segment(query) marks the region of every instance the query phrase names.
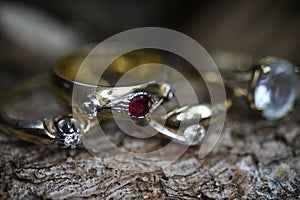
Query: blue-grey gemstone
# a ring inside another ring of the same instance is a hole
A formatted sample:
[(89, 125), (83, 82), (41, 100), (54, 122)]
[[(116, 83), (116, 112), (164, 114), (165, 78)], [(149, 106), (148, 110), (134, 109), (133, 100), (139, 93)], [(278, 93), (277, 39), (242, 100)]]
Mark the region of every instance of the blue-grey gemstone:
[(257, 84), (254, 90), (254, 104), (258, 110), (262, 110), (262, 116), (268, 120), (276, 120), (281, 118), (287, 114), (293, 105), (296, 97), (297, 91), (297, 76), (295, 72), (292, 64), (285, 60), (280, 59), (272, 62), (268, 64), (270, 68), (268, 73), (263, 73), (259, 76)]

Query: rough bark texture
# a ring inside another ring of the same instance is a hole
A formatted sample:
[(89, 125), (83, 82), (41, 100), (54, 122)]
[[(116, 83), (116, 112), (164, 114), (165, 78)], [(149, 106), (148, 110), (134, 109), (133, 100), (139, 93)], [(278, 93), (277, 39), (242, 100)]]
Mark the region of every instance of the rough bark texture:
[[(118, 199), (124, 198), (159, 199), (163, 198), (180, 199), (299, 199), (300, 193), (299, 173), (300, 169), (300, 133), (298, 113), (296, 112), (282, 121), (271, 123), (246, 116), (240, 120), (242, 113), (232, 111), (227, 118), (224, 130), (218, 144), (209, 155), (204, 158), (200, 159), (197, 152), (199, 148), (191, 148), (182, 156), (169, 166), (150, 172), (144, 172), (140, 170), (141, 163), (150, 168), (152, 160), (141, 162), (141, 160), (132, 158), (129, 154), (124, 154), (121, 159), (113, 153), (106, 155), (106, 161), (100, 161), (93, 158), (84, 148), (78, 149), (64, 149), (57, 145), (37, 145), (28, 143), (2, 133), (0, 135), (1, 148), (0, 167), (0, 180), (1, 184), (0, 189), (1, 199), (11, 198), (16, 199), (42, 199), (49, 198), (53, 199), (96, 198)], [(148, 151), (160, 145), (159, 139), (152, 139), (148, 141), (141, 141), (125, 135), (119, 148), (126, 148), (134, 146), (139, 152)], [(122, 164), (131, 170), (123, 169)]]

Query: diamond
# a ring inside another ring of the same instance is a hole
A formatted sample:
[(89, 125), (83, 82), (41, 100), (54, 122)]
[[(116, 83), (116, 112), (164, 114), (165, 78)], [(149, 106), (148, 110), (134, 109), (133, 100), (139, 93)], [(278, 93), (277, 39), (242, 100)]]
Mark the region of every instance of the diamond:
[(296, 97), (297, 89), (297, 78), (292, 64), (285, 60), (281, 59), (268, 63), (268, 66), (263, 66), (268, 68), (268, 72), (264, 73), (263, 69), (258, 78), (257, 83), (254, 89), (254, 105), (257, 110), (261, 110), (263, 117), (269, 120), (275, 120), (279, 119), (288, 113), (294, 103)]
[(98, 101), (95, 97), (91, 96), (87, 96), (87, 98), (82, 105), (82, 109), (84, 113), (88, 115), (90, 117), (96, 117), (98, 113), (98, 111), (100, 108), (101, 107)]
[(169, 100), (171, 100), (174, 96), (174, 94), (171, 90), (168, 94), (166, 99)]
[(201, 125), (199, 124), (195, 124), (190, 126), (185, 129), (183, 135), (186, 140), (187, 144), (195, 145), (200, 143), (203, 139), (206, 133), (206, 129)]
[(64, 145), (67, 147), (75, 148), (77, 145), (81, 143), (81, 136), (78, 134), (70, 134), (66, 135), (66, 136), (64, 140)]
[(149, 114), (151, 106), (152, 106), (153, 102), (150, 96), (143, 94), (138, 94), (140, 95), (136, 96), (130, 101), (129, 106), (129, 113), (131, 117), (138, 118), (143, 118)]
[(61, 140), (64, 142), (65, 146), (74, 148), (77, 145), (81, 142), (80, 128), (79, 124), (77, 120), (71, 117), (64, 117), (60, 119), (59, 119), (56, 124), (57, 131), (59, 135)]

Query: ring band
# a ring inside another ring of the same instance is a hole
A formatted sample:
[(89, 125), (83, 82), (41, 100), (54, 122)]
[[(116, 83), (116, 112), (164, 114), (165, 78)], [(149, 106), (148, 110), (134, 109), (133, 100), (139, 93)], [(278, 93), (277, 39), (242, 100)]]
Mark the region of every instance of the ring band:
[[(135, 97), (139, 99), (141, 94), (146, 99), (150, 93), (152, 97), (154, 93), (157, 97), (156, 106), (153, 106), (153, 110), (166, 100), (170, 100), (173, 96), (170, 85), (165, 83), (161, 83), (151, 82), (140, 85), (128, 87), (119, 87), (97, 86), (92, 84), (87, 84), (89, 75), (78, 80), (75, 80), (75, 76), (78, 71), (81, 64), (88, 54), (85, 51), (76, 53), (60, 59), (54, 67), (52, 75), (52, 83), (58, 96), (69, 103), (71, 103), (71, 89), (76, 85), (82, 88), (84, 94), (82, 103), (74, 102), (81, 107), (81, 112), (86, 113), (93, 117), (97, 116), (100, 120), (112, 118), (110, 110), (117, 110), (124, 113), (130, 113), (130, 105)], [(187, 105), (179, 108), (175, 108), (162, 116), (148, 115), (137, 116), (129, 115), (138, 124), (147, 125), (159, 132), (160, 135), (167, 138), (184, 144), (195, 145), (200, 143), (205, 135), (205, 131), (210, 121), (217, 118), (217, 116), (223, 114), (231, 105), (231, 101), (227, 99), (227, 102), (222, 102), (216, 105), (203, 104), (197, 105)], [(163, 63), (166, 61), (157, 55), (148, 54), (138, 55), (145, 59), (145, 61), (136, 56), (134, 63), (126, 62), (126, 66), (122, 61), (123, 66), (118, 66), (118, 60), (116, 60), (108, 71), (108, 76), (105, 80), (118, 76), (120, 72), (119, 68), (123, 68), (122, 73), (123, 73), (143, 63), (155, 62), (156, 63)], [(112, 98), (106, 99), (107, 93), (114, 93), (108, 91), (118, 91)], [(85, 71), (80, 73), (87, 74), (92, 74), (93, 69), (89, 68), (90, 71)], [(120, 57), (123, 61), (129, 58), (124, 55)], [(189, 78), (193, 78), (194, 74), (188, 74)], [(120, 99), (125, 106), (120, 107)], [(165, 124), (158, 123), (163, 119)], [(100, 82), (108, 82), (101, 78)], [(92, 94), (89, 92), (93, 90), (96, 91)]]
[[(298, 68), (294, 66), (289, 62), (285, 60), (273, 57), (266, 57), (248, 70), (242, 70), (234, 64), (231, 64), (230, 73), (221, 67), (226, 84), (230, 87), (230, 92), (238, 97), (247, 97), (250, 107), (268, 120), (276, 120), (286, 115), (291, 108), (296, 98)], [(58, 142), (73, 147), (79, 144), (83, 135), (88, 132), (91, 127), (98, 123), (90, 118), (74, 111), (72, 115), (68, 114), (28, 121), (11, 116), (9, 112), (2, 106), (10, 102), (10, 97), (24, 94), (31, 90), (42, 88), (47, 89), (44, 78), (33, 79), (26, 83), (26, 87), (18, 87), (5, 94), (7, 98), (2, 98), (0, 116), (0, 126), (4, 131), (19, 137), (29, 142), (47, 144)], [(211, 120), (214, 120), (231, 106), (231, 100), (216, 105), (203, 104), (197, 105), (189, 105), (173, 109), (166, 114), (161, 116), (153, 115), (151, 120), (147, 119), (147, 112), (139, 116), (129, 115), (133, 119), (141, 119), (146, 120), (151, 127), (162, 134), (160, 135), (184, 144), (194, 145), (200, 143), (205, 135), (205, 128)], [(60, 98), (71, 98), (69, 95), (75, 84), (84, 87), (88, 92), (92, 89), (96, 88), (96, 92), (103, 91), (113, 94), (111, 98), (99, 101), (99, 99), (103, 99), (103, 93), (94, 94), (97, 101), (102, 107), (109, 108), (117, 108), (120, 99), (130, 101), (126, 105), (127, 109), (121, 106), (122, 111), (129, 111), (130, 102), (143, 99), (142, 100), (150, 101), (153, 110), (156, 106), (162, 103), (165, 99), (170, 100), (173, 94), (169, 84), (163, 83), (150, 82), (139, 85), (127, 87), (119, 87), (97, 86), (81, 83), (77, 81), (66, 79), (63, 75), (55, 71), (52, 75), (52, 86), (56, 87), (56, 92), (60, 93)], [(66, 74), (72, 74), (74, 71), (64, 68)], [(158, 121), (165, 118), (166, 123), (161, 125)], [(267, 98), (262, 100), (257, 95), (267, 96)], [(188, 121), (183, 127), (178, 126), (182, 123)], [(74, 58), (72, 55), (70, 61), (74, 63)], [(241, 87), (247, 82), (248, 87)], [(282, 87), (280, 83), (287, 87)], [(91, 95), (86, 97), (91, 99)], [(214, 57), (217, 61), (221, 61)], [(275, 91), (275, 95), (271, 93)], [(224, 58), (229, 58), (228, 55)], [(267, 93), (260, 93), (270, 91)]]
[[(159, 116), (159, 118), (165, 118), (167, 122), (163, 125), (159, 123), (155, 120), (150, 120), (149, 124), (152, 128), (156, 130), (164, 137), (186, 145), (197, 145), (201, 143), (206, 135), (206, 130), (210, 123), (216, 122), (221, 115), (226, 113), (226, 111), (232, 106), (231, 100), (227, 100), (225, 103), (221, 103), (214, 105), (206, 104), (188, 105), (173, 109), (163, 116)], [(181, 124), (184, 123), (184, 125)]]
[(298, 67), (294, 66), (287, 60), (271, 56), (265, 57), (253, 63), (254, 58), (249, 55), (241, 53), (236, 53), (221, 51), (213, 53), (213, 57), (222, 71), (222, 75), (225, 81), (224, 82), (236, 97), (245, 97), (247, 100), (250, 108), (264, 118), (268, 120), (277, 120), (287, 115), (293, 106), (297, 95), (297, 75), (299, 71)]
[[(58, 142), (62, 143), (66, 146), (74, 147), (80, 143), (82, 136), (98, 123), (93, 116), (97, 115), (103, 120), (112, 116), (107, 116), (103, 113), (108, 110), (121, 110), (121, 112), (129, 114), (130, 118), (137, 121), (147, 122), (151, 127), (160, 133), (159, 135), (183, 144), (190, 145), (197, 145), (202, 141), (206, 133), (206, 129), (211, 122), (216, 121), (218, 117), (225, 113), (227, 109), (231, 106), (231, 101), (222, 102), (216, 105), (205, 104), (193, 105), (188, 105), (176, 108), (161, 116), (153, 115), (149, 118), (148, 114), (165, 100), (170, 100), (173, 96), (170, 85), (166, 83), (158, 83), (154, 81), (135, 86), (123, 87), (112, 87), (103, 80), (99, 83), (105, 83), (101, 86), (93, 85), (89, 83), (80, 82), (74, 79), (79, 65), (86, 54), (77, 53), (61, 59), (55, 67), (51, 75), (51, 87), (58, 97), (68, 103), (68, 112), (70, 112), (70, 105), (76, 108), (72, 114), (59, 115), (54, 117), (28, 121), (12, 117), (9, 113), (1, 108), (0, 123), (3, 130), (30, 142), (46, 144)], [(26, 87), (22, 89), (12, 90), (13, 95), (21, 95), (26, 92), (40, 88), (49, 89), (45, 85), (45, 78), (29, 80), (32, 84), (25, 83)], [(149, 109), (140, 115), (133, 115), (129, 110), (132, 102), (137, 102), (141, 100), (146, 101)], [(76, 101), (76, 105), (71, 105), (72, 97), (72, 91), (74, 86), (78, 86), (83, 88), (83, 96), (86, 97), (82, 103)], [(86, 112), (89, 116), (82, 114), (82, 108), (92, 108), (87, 110), (96, 112)], [(108, 72), (111, 77), (119, 72), (118, 70)], [(125, 106), (119, 107), (120, 102), (125, 103)], [(165, 120), (165, 125), (159, 122), (161, 119)], [(134, 67), (137, 64), (135, 59)], [(96, 93), (91, 93), (91, 91), (96, 91)], [(110, 94), (109, 98), (105, 95)]]
[[(85, 59), (85, 53), (76, 53), (71, 55), (61, 58), (54, 67), (52, 73), (51, 82), (55, 92), (61, 99), (61, 97), (70, 104), (72, 101), (73, 87), (80, 88), (82, 99), (80, 99), (76, 102), (77, 106), (81, 107), (82, 112), (89, 115), (91, 117), (96, 117), (101, 110), (102, 109), (113, 108), (120, 111), (128, 113), (131, 118), (140, 119), (146, 118), (151, 111), (152, 111), (165, 100), (172, 98), (171, 86), (167, 83), (158, 83), (154, 81), (138, 85), (132, 86), (116, 87), (108, 86), (108, 83), (101, 78), (100, 83), (105, 83), (105, 85), (93, 85), (86, 82), (81, 82), (75, 81), (77, 73), (83, 60)], [(134, 109), (129, 109), (131, 103), (138, 100), (145, 101), (146, 106), (145, 110), (138, 112)], [(118, 76), (120, 72), (118, 69), (119, 65), (118, 64), (112, 65), (112, 70), (109, 71), (109, 76), (114, 77)], [(140, 62), (134, 62), (134, 64), (139, 64), (152, 60), (150, 59), (144, 60), (140, 58)], [(87, 78), (93, 73), (87, 70), (83, 73), (88, 74)], [(154, 56), (154, 60), (158, 59)], [(119, 106), (124, 104), (126, 106)]]
[[(36, 76), (16, 86), (7, 93), (5, 94), (6, 98), (1, 98), (0, 119), (0, 128), (7, 133), (18, 137), (26, 141), (39, 144), (47, 144), (58, 143), (63, 144), (67, 147), (71, 147), (73, 148), (80, 144), (83, 136), (94, 126), (99, 122), (97, 121), (76, 113), (68, 114), (69, 111), (64, 111), (65, 114), (44, 117), (37, 119), (27, 120), (18, 118), (10, 115), (13, 110), (5, 110), (3, 106), (10, 103), (11, 99), (15, 98), (24, 101), (23, 95), (28, 96), (28, 93), (36, 94), (39, 90), (46, 92), (49, 90), (48, 85), (45, 81), (46, 76)], [(231, 107), (228, 103), (225, 108), (223, 104), (221, 104), (212, 106), (208, 104), (203, 104), (199, 105), (190, 105), (176, 108), (161, 116), (152, 115), (153, 119), (149, 123), (150, 127), (161, 133), (160, 136), (167, 138), (186, 145), (197, 145), (202, 141), (206, 133), (205, 128), (209, 125), (210, 121), (221, 114), (226, 112), (227, 107)], [(166, 119), (166, 124), (163, 125), (158, 123), (159, 119)], [(179, 131), (180, 123), (187, 121), (190, 123), (185, 124)]]
[[(36, 96), (36, 92), (39, 91), (47, 92), (48, 88), (48, 84), (44, 81), (48, 76), (36, 76), (11, 89), (5, 95), (5, 99), (3, 96), (1, 99), (0, 118), (0, 128), (7, 133), (18, 137), (26, 141), (39, 144), (44, 144), (59, 143), (63, 144), (67, 147), (74, 147), (81, 142), (81, 136), (85, 134), (89, 130), (93, 123), (90, 119), (81, 117), (79, 115), (75, 117), (69, 114), (62, 114), (51, 116), (47, 116), (37, 119), (28, 120), (26, 119), (20, 119), (10, 114), (14, 111), (11, 109), (5, 109), (4, 105), (10, 104), (11, 99), (16, 98), (20, 101), (24, 102), (24, 99), (29, 98), (33, 98)], [(28, 93), (33, 93), (32, 97), (28, 97)], [(27, 101), (31, 101), (30, 99)], [(22, 109), (26, 106), (22, 107)]]

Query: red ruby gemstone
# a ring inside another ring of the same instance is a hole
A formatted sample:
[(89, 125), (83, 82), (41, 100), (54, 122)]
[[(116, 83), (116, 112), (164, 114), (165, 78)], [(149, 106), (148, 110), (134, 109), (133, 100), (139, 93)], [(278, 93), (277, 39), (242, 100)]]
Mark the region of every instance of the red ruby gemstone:
[(140, 118), (141, 117), (145, 117), (149, 112), (153, 102), (152, 101), (151, 97), (150, 97), (146, 95), (140, 95), (138, 96), (133, 98), (130, 103), (129, 106), (129, 112), (132, 117)]

